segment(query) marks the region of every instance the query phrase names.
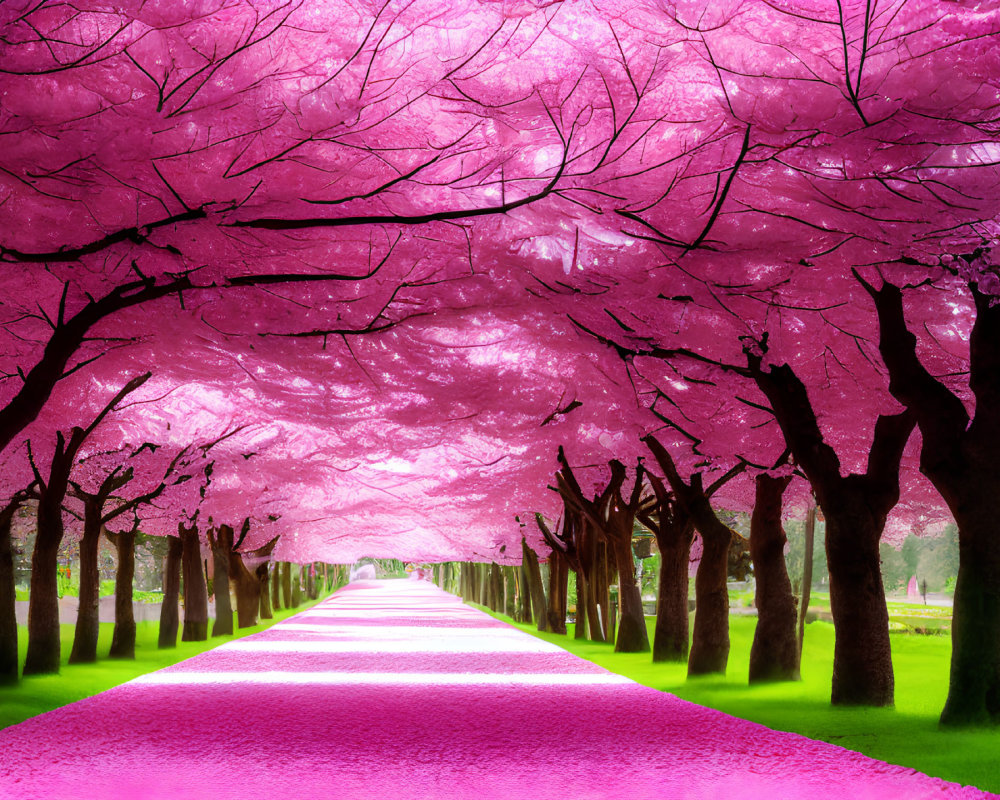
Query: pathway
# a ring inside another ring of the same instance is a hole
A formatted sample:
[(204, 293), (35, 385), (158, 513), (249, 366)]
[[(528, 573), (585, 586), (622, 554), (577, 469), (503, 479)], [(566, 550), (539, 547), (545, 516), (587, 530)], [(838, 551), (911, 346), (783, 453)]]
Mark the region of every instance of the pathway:
[(289, 800), (423, 798), (574, 800), (609, 798), (680, 800), (703, 798), (843, 800), (984, 797), (981, 793), (795, 735), (777, 732), (645, 688), (499, 622), (421, 580), (354, 583), (321, 604), (267, 630), (0, 732), (0, 799), (173, 800), (184, 798)]

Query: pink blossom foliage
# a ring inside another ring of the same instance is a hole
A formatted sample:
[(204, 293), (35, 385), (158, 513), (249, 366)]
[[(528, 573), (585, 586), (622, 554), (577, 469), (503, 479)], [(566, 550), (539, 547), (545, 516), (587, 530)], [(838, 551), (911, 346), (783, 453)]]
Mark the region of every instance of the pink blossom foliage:
[[(277, 558), (348, 561), (362, 555), (517, 560), (522, 532), (514, 515), (559, 516), (551, 481), (560, 444), (587, 488), (603, 483), (610, 457), (632, 464), (645, 454), (638, 437), (653, 430), (674, 445), (683, 469), (725, 470), (741, 457), (758, 469), (774, 469), (785, 446), (763, 396), (741, 372), (749, 350), (769, 364), (790, 363), (803, 380), (844, 472), (863, 470), (876, 416), (897, 411), (877, 349), (874, 309), (857, 278), (907, 284), (907, 313), (924, 361), (968, 403), (969, 280), (1000, 288), (995, 263), (1000, 11), (949, 0), (823, 3), (810, 0), (704, 2), (365, 2), (302, 0), (42, 4), (13, 0), (0, 6), (0, 400), (16, 401), (31, 372), (77, 320), (94, 313), (38, 418), (16, 430), (2, 454), (2, 490), (8, 496), (30, 481), (26, 441), (42, 470), (56, 433), (86, 423), (128, 379), (149, 369), (155, 376), (96, 430), (78, 470), (84, 484), (148, 441), (135, 464), (137, 491), (156, 482), (176, 454), (189, 447), (196, 478), (173, 487), (140, 513), (146, 530), (167, 535), (183, 517), (234, 524), (251, 517), (253, 546), (280, 534)], [(916, 434), (904, 458), (903, 495), (888, 535), (940, 527), (943, 504), (918, 473)], [(740, 511), (752, 501), (750, 474), (720, 493), (719, 502)], [(788, 513), (806, 504), (807, 486), (795, 482)], [(133, 306), (128, 298), (161, 290), (163, 295)]]

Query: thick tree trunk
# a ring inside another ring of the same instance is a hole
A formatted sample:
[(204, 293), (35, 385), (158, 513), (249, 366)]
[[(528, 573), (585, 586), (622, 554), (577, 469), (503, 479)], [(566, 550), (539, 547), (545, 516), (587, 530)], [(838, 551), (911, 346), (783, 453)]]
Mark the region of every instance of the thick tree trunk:
[(655, 532), (661, 560), (658, 588), (658, 596), (653, 648), (653, 662), (682, 662), (687, 660), (689, 653), (689, 610), (688, 606), (690, 553), (694, 530), (689, 520), (685, 519), (676, 524), (661, 524)]
[(11, 531), (16, 505), (0, 512), (0, 685), (17, 683), (19, 675), (18, 634), (16, 618), (16, 590), (13, 560), (13, 548)]
[(117, 552), (117, 565), (115, 591), (115, 621), (111, 646), (109, 654), (110, 658), (135, 659), (136, 629), (133, 601), (133, 590), (135, 567), (135, 552), (136, 530), (124, 531), (114, 535), (113, 539)]
[(84, 502), (84, 529), (79, 545), (80, 567), (79, 604), (72, 647), (69, 659), (70, 664), (96, 662), (99, 630), (99, 599), (100, 581), (98, 557), (101, 533), (101, 508), (95, 500), (89, 499)]
[[(835, 705), (892, 706), (894, 699), (894, 681), (886, 604), (880, 566), (879, 541), (882, 530), (874, 525), (868, 507), (852, 508), (845, 496), (823, 506), (826, 523), (826, 548), (830, 582), (830, 599), (835, 628), (835, 641), (832, 701)], [(837, 510), (829, 514), (829, 504)]]
[(568, 586), (569, 566), (565, 557), (556, 550), (553, 550), (549, 560), (549, 589), (547, 613), (547, 626), (551, 632), (565, 635), (567, 631), (566, 622), (568, 602)]
[(621, 541), (615, 540), (615, 558), (618, 568), (620, 608), (620, 620), (615, 643), (615, 652), (624, 652), (628, 653), (649, 652), (650, 648), (643, 609), (640, 590), (636, 582), (635, 568), (632, 555), (631, 536)]
[(210, 529), (208, 534), (213, 558), (213, 587), (216, 614), (211, 636), (228, 636), (233, 634), (233, 612), (230, 591), (230, 567), (234, 541), (234, 529), (227, 525), (220, 525), (214, 535)]
[(707, 530), (700, 530), (703, 546), (702, 556), (697, 569), (695, 580), (696, 606), (691, 647), (688, 660), (688, 675), (693, 676), (712, 673), (725, 673), (730, 648), (729, 631), (729, 600), (727, 584), (728, 557), (732, 536), (730, 529), (721, 524), (715, 529), (704, 526)]
[(58, 595), (58, 552), (63, 536), (62, 507), (63, 492), (55, 502), (52, 497), (52, 486), (39, 503), (37, 517), (38, 524), (34, 550), (32, 556), (28, 620), (28, 646), (22, 675), (53, 673), (60, 671), (60, 637)]
[(522, 539), (522, 562), (525, 568), (527, 583), (527, 588), (534, 617), (537, 622), (539, 632), (549, 630), (546, 606), (546, 600), (541, 575), (541, 571), (537, 556), (524, 539)]
[(260, 605), (261, 583), (256, 573), (249, 570), (245, 565), (240, 553), (230, 550), (228, 569), (235, 590), (237, 609), (237, 620), (239, 628), (252, 627), (257, 624)]
[(290, 609), (294, 607), (293, 603), (291, 573), (291, 563), (286, 561), (281, 563), (281, 585), (282, 601), (285, 608)]
[(181, 641), (205, 641), (208, 637), (208, 606), (207, 587), (202, 564), (200, 542), (197, 526), (193, 523), (189, 529), (182, 522), (178, 528), (182, 546), (182, 565), (184, 608), (184, 618)]
[[(953, 609), (951, 669), (948, 697), (940, 719), (943, 726), (987, 725), (1000, 723), (1000, 567), (1000, 537), (996, 536), (997, 512), (993, 507), (983, 510), (976, 507), (977, 514), (968, 514), (959, 519), (959, 537), (960, 559)], [(980, 490), (976, 505), (996, 506), (996, 493)]]
[(796, 607), (784, 558), (786, 536), (782, 526), (782, 496), (792, 477), (776, 478), (761, 473), (756, 479), (756, 497), (751, 522), (749, 547), (756, 579), (755, 603), (758, 610), (758, 620), (750, 655), (749, 680), (751, 684), (768, 681), (799, 680), (799, 652), (796, 633)]
[(181, 564), (183, 545), (179, 538), (171, 536), (168, 539), (168, 549), (163, 572), (163, 599), (160, 612), (158, 645), (158, 649), (168, 649), (176, 647), (179, 624), (179, 599)]

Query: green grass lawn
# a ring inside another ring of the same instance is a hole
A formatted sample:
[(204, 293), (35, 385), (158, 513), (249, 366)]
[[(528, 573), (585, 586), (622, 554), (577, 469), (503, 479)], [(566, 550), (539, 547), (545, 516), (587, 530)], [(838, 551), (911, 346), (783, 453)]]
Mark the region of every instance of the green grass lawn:
[[(951, 646), (949, 637), (894, 633), (892, 641), (896, 683), (895, 709), (835, 708), (830, 705), (834, 632), (832, 624), (819, 621), (807, 625), (800, 682), (748, 687), (747, 680), (750, 648), (757, 618), (733, 615), (731, 619), (731, 649), (727, 675), (686, 680), (686, 664), (652, 664), (649, 654), (615, 654), (611, 645), (573, 640), (572, 625), (568, 636), (539, 633), (531, 626), (513, 624), (588, 660), (637, 682), (775, 729), (794, 732), (848, 748), (888, 762), (904, 765), (934, 776), (1000, 793), (1000, 730), (939, 731), (938, 718), (946, 697)], [(651, 641), (653, 619), (647, 619)]]
[[(0, 729), (34, 716), (106, 690), (139, 676), (176, 663), (227, 642), (258, 632), (311, 606), (315, 603), (307, 601), (296, 609), (278, 611), (273, 620), (263, 620), (253, 628), (237, 629), (233, 636), (212, 637), (202, 642), (178, 642), (177, 649), (157, 650), (158, 622), (141, 622), (137, 624), (136, 660), (113, 660), (104, 658), (91, 665), (66, 665), (72, 645), (74, 625), (61, 625), (62, 668), (59, 674), (31, 676), (22, 679), (18, 685), (0, 687)], [(113, 629), (113, 623), (101, 623), (97, 654), (106, 654), (110, 646)], [(27, 630), (19, 626), (20, 663), (23, 664), (27, 641)]]

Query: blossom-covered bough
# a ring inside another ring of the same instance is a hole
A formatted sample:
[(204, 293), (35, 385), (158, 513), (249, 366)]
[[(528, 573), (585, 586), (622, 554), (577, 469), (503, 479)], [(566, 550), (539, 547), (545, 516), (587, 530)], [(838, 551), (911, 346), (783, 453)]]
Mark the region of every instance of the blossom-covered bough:
[[(892, 672), (877, 543), (886, 535), (958, 521), (963, 558), (956, 595), (952, 681), (945, 723), (992, 721), (1000, 666), (1000, 546), (989, 531), (996, 501), (993, 302), (1000, 284), (995, 263), (1000, 14), (943, 0), (825, 3), (808, 0), (650, 3), (215, 1), (195, 4), (10, 2), (0, 7), (0, 439), (4, 501), (20, 507), (33, 478), (24, 443), (48, 453), (58, 432), (86, 426), (127, 381), (151, 369), (133, 404), (103, 419), (99, 447), (68, 465), (83, 505), (128, 471), (129, 458), (156, 454), (132, 499), (166, 486), (137, 510), (142, 531), (164, 535), (248, 524), (243, 551), (274, 545), (277, 560), (347, 562), (364, 555), (515, 564), (525, 543), (544, 555), (541, 531), (517, 526), (514, 514), (540, 512), (557, 551), (549, 610), (558, 609), (566, 558), (582, 572), (625, 557), (614, 532), (585, 539), (621, 513), (653, 527), (679, 586), (697, 517), (683, 490), (741, 468), (711, 499), (718, 508), (751, 511), (758, 490), (770, 499), (760, 535), (779, 542), (778, 512), (799, 513), (816, 498), (826, 517), (837, 641), (834, 702), (892, 704)], [(779, 645), (758, 673), (794, 677), (789, 590), (778, 569), (771, 584)], [(646, 497), (624, 498), (624, 464), (637, 465), (652, 434), (675, 474), (633, 480)], [(169, 485), (171, 458), (236, 430), (212, 448), (210, 478)], [(688, 657), (677, 586), (657, 644), (658, 657)], [(549, 492), (561, 445), (580, 492)], [(578, 553), (565, 524), (585, 507), (593, 518)]]

